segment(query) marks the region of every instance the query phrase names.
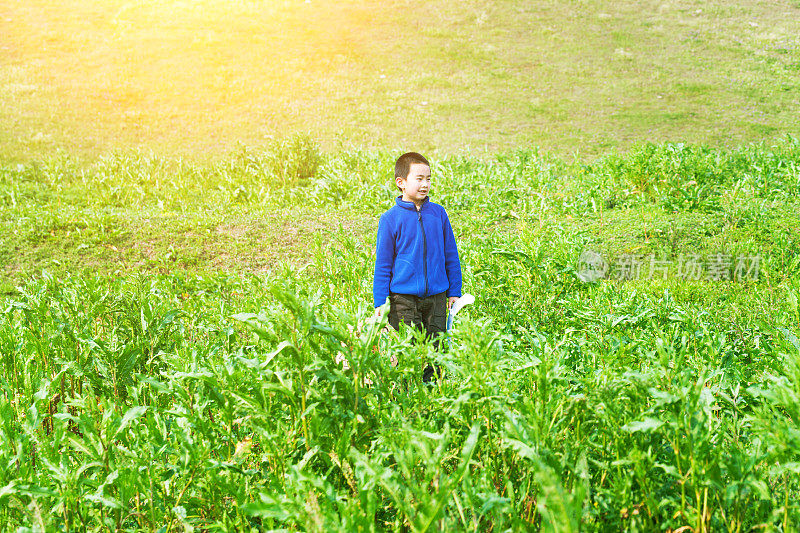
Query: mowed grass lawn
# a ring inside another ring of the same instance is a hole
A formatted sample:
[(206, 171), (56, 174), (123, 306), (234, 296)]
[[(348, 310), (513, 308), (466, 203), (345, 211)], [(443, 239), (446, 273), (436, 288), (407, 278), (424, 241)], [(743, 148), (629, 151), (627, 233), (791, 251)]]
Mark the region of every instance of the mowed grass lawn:
[(0, 154), (7, 160), (26, 161), (59, 150), (90, 157), (114, 149), (137, 147), (194, 157), (228, 153), (240, 143), (257, 147), (274, 138), (301, 131), (323, 141), (323, 147), (406, 148), (447, 153), (490, 153), (514, 147), (534, 145), (559, 154), (599, 154), (647, 140), (733, 145), (797, 132), (796, 118), (800, 107), (800, 4), (795, 1), (753, 2), (626, 1), (448, 2), (433, 0), (414, 2), (237, 1), (49, 2), (41, 0), (5, 0), (0, 8)]

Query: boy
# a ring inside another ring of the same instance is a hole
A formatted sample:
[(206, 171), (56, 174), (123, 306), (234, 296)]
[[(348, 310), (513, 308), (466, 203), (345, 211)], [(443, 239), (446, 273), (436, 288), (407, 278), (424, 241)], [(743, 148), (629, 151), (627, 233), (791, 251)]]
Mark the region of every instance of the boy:
[[(430, 164), (421, 154), (410, 152), (399, 157), (395, 166), (395, 182), (402, 195), (397, 197), (395, 205), (381, 216), (378, 227), (373, 289), (375, 311), (389, 299), (390, 306), (388, 320), (392, 328), (399, 329), (399, 323), (403, 322), (423, 330), (429, 340), (445, 330), (447, 310), (461, 296), (462, 282), (460, 263), (454, 236), (447, 214), (441, 206), (429, 201), (430, 177)], [(434, 369), (429, 365), (423, 371), (423, 381), (430, 381)], [(438, 339), (433, 342), (438, 348)]]

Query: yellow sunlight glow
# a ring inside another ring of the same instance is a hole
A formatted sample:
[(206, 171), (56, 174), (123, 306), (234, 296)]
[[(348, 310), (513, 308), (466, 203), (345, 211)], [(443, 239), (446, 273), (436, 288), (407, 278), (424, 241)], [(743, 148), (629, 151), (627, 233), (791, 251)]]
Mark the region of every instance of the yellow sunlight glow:
[(222, 129), (244, 116), (264, 122), (264, 134), (279, 133), (296, 100), (324, 92), (325, 73), (345, 65), (356, 51), (353, 38), (364, 24), (366, 14), (355, 4), (318, 5), (304, 1), (226, 1), (222, 0), (168, 1), (91, 1), (7, 0), (0, 10), (0, 34), (4, 35), (4, 65), (26, 64), (28, 81), (55, 92), (54, 115), (75, 116), (76, 120), (94, 122), (96, 126), (128, 131), (129, 136), (174, 136), (176, 129), (194, 129), (197, 124), (205, 124), (205, 133), (214, 137), (216, 124)]

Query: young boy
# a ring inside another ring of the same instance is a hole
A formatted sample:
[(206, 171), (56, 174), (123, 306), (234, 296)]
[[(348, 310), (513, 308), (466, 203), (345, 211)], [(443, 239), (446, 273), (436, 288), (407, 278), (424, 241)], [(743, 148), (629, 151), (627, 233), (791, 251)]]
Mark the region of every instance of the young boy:
[[(397, 330), (401, 321), (426, 332), (426, 338), (431, 339), (445, 330), (447, 311), (455, 300), (461, 296), (462, 280), (459, 257), (452, 228), (444, 208), (430, 201), (428, 196), (431, 179), (430, 163), (421, 155), (412, 151), (399, 157), (395, 166), (395, 182), (402, 195), (397, 197), (395, 205), (381, 216), (378, 227), (373, 289), (375, 310), (385, 303), (388, 296), (390, 302), (388, 321)], [(430, 381), (434, 369), (428, 365), (423, 373), (423, 381)]]

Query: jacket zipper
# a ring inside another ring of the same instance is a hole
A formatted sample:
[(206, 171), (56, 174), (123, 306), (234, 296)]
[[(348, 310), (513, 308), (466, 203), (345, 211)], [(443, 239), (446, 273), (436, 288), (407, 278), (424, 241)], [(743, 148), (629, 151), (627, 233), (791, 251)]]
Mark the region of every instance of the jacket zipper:
[(420, 228), (422, 232), (423, 240), (423, 271), (425, 286), (425, 290), (423, 296), (423, 298), (428, 296), (429, 286), (428, 287), (427, 268), (427, 244), (426, 237), (422, 220), (421, 215), (421, 210), (422, 206), (421, 205), (418, 211), (417, 211)]

